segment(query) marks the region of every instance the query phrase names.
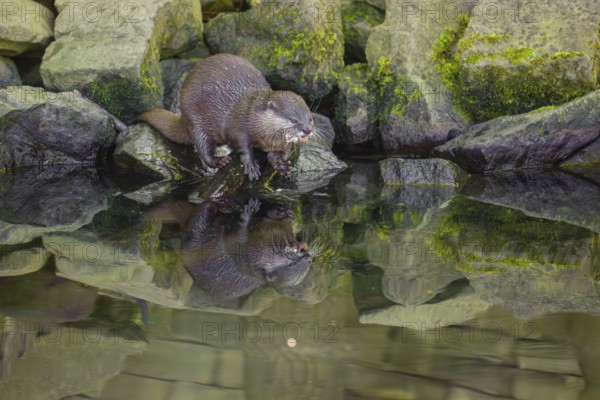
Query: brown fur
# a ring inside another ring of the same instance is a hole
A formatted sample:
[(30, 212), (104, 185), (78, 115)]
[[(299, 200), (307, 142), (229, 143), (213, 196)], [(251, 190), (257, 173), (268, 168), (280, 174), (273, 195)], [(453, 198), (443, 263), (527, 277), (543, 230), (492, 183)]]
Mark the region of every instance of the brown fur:
[(235, 152), (240, 154), (245, 173), (252, 179), (258, 179), (260, 171), (254, 160), (252, 148), (257, 148), (269, 153), (268, 158), (274, 168), (284, 175), (289, 174), (291, 166), (288, 161), (288, 142), (304, 141), (314, 129), (314, 125), (309, 108), (301, 97), (289, 91), (272, 91), (270, 85), (259, 70), (243, 58), (229, 54), (218, 54), (210, 57), (198, 63), (187, 76), (181, 89), (181, 117), (166, 110), (156, 109), (147, 112), (138, 117), (138, 121), (147, 122), (171, 140), (180, 143), (192, 143), (203, 161), (211, 167), (221, 167), (229, 163), (230, 157), (216, 157), (215, 152), (217, 145), (228, 144)]

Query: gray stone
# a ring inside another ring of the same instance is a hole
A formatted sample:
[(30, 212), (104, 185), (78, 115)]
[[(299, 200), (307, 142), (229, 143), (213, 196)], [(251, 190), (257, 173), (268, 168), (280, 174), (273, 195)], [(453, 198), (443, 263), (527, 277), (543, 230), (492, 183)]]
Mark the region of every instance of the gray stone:
[[(55, 28), (56, 41), (47, 48), (41, 67), (41, 73), (45, 87), (54, 90), (70, 90), (77, 89), (127, 123), (131, 123), (135, 116), (146, 110), (162, 106), (163, 85), (161, 80), (159, 58), (173, 55), (191, 48), (202, 36), (202, 22), (199, 2), (190, 0), (153, 0), (142, 3), (115, 3), (110, 0), (89, 0), (74, 4), (65, 0), (60, 0), (55, 3), (59, 14)], [(98, 10), (110, 10), (110, 12), (95, 12)]]
[(0, 89), (4, 88), (8, 86), (17, 86), (22, 85), (21, 79), (14, 63), (11, 59), (6, 57), (0, 56)]
[(595, 91), (583, 97), (560, 106), (541, 109), (517, 116), (503, 117), (472, 126), (465, 133), (445, 144), (434, 149), (432, 154), (453, 160), (467, 170), (475, 172), (520, 169), (554, 164), (568, 157), (574, 152), (597, 138), (600, 134), (600, 91)]
[(0, 18), (2, 22), (0, 25), (0, 55), (9, 56), (15, 56), (27, 52), (43, 50), (50, 42), (53, 35), (54, 15), (52, 11), (37, 2), (26, 0), (16, 2), (4, 1), (0, 10)]
[(79, 168), (72, 166), (65, 166), (58, 168), (31, 168), (0, 174), (0, 206), (0, 213), (3, 217), (0, 223), (0, 243), (8, 244), (25, 243), (48, 232), (63, 231), (74, 231), (91, 222), (95, 214), (107, 208), (108, 204), (107, 194), (99, 181), (97, 174), (94, 170)]
[(391, 158), (379, 161), (382, 179), (387, 184), (405, 184), (428, 185), (442, 185), (457, 186), (466, 177), (463, 171), (457, 166), (451, 162), (445, 160), (435, 159), (412, 159)]
[(0, 169), (51, 164), (95, 163), (104, 150), (114, 144), (116, 133), (113, 122), (105, 110), (74, 92), (63, 92), (59, 93), (47, 92), (40, 88), (22, 86), (0, 89)]
[(281, 2), (260, 4), (247, 11), (239, 13), (221, 13), (207, 24), (205, 37), (207, 45), (213, 53), (232, 53), (246, 58), (265, 74), (268, 80), (274, 87), (293, 91), (311, 101), (329, 94), (336, 82), (337, 74), (343, 66), (343, 38), (340, 11), (340, 0), (329, 1), (321, 0), (304, 0), (296, 1), (286, 0)]
[(599, 35), (600, 14), (595, 0), (564, 0), (533, 2), (525, 0), (509, 0), (499, 3), (495, 0), (479, 0), (470, 17), (464, 36), (457, 44), (459, 63), (456, 86), (457, 102), (477, 121), (483, 121), (505, 115), (520, 114), (543, 106), (560, 104), (583, 95), (598, 87), (597, 65), (600, 60), (597, 46)]
[[(428, 0), (418, 0), (413, 2), (391, 1), (387, 2), (385, 22), (374, 28), (369, 37), (366, 52), (369, 68), (379, 77), (380, 85), (388, 86), (387, 93), (382, 100), (384, 107), (381, 111), (381, 132), (384, 149), (391, 154), (409, 150), (420, 151), (427, 150), (446, 141), (450, 132), (463, 129), (468, 125), (466, 121), (454, 108), (453, 99), (436, 70), (432, 46), (445, 28), (452, 27), (456, 22), (451, 19), (440, 17), (439, 13), (432, 15), (426, 11), (433, 6), (439, 9), (456, 6), (456, 2), (449, 0), (433, 3)], [(465, 3), (464, 8), (470, 7), (474, 3)]]
[(152, 174), (167, 179), (179, 180), (186, 174), (202, 174), (206, 172), (199, 160), (192, 146), (178, 145), (170, 142), (154, 129), (146, 124), (135, 124), (119, 134), (116, 147), (114, 151), (114, 160), (120, 169)]
[(600, 138), (598, 138), (593, 141), (582, 148), (573, 154), (561, 163), (561, 167), (573, 167), (581, 165), (594, 164), (600, 164)]

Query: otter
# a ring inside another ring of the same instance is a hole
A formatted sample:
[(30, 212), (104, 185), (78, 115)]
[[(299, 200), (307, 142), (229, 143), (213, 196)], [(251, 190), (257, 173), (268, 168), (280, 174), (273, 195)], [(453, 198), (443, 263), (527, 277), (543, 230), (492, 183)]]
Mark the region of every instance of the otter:
[(217, 146), (227, 144), (239, 155), (246, 175), (253, 181), (260, 177), (260, 168), (254, 159), (253, 148), (257, 148), (267, 153), (267, 160), (280, 175), (288, 176), (291, 171), (288, 148), (291, 143), (303, 142), (307, 140), (315, 128), (310, 109), (299, 95), (289, 91), (274, 91), (261, 72), (253, 65), (243, 58), (230, 54), (217, 54), (204, 59), (194, 66), (184, 81), (180, 95), (181, 117), (164, 109), (153, 109), (138, 116), (137, 121), (148, 123), (174, 142), (194, 145), (198, 154), (204, 163), (211, 167), (224, 167), (232, 160), (229, 156), (219, 157), (215, 154)]
[(309, 271), (313, 256), (304, 242), (297, 241), (293, 232), (290, 219), (291, 211), (280, 206), (262, 207), (267, 213), (260, 213), (261, 205), (260, 200), (250, 199), (238, 212), (237, 200), (227, 199), (205, 201), (198, 206), (181, 200), (170, 200), (152, 211), (151, 215), (163, 219), (174, 219), (182, 226), (181, 251), (184, 267), (193, 279), (194, 285), (217, 301), (231, 301), (250, 293), (262, 285), (270, 284), (277, 288), (291, 287), (300, 284)]

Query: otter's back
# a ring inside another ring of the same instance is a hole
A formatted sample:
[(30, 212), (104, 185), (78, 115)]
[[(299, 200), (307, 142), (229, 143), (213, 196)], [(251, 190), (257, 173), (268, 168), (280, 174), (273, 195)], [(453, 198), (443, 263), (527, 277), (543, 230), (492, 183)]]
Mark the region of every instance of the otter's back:
[(201, 127), (205, 133), (219, 142), (224, 142), (222, 131), (231, 112), (241, 97), (248, 89), (259, 88), (270, 88), (269, 84), (260, 71), (245, 59), (231, 54), (217, 54), (199, 62), (190, 72), (184, 82), (181, 93), (181, 103), (182, 115)]

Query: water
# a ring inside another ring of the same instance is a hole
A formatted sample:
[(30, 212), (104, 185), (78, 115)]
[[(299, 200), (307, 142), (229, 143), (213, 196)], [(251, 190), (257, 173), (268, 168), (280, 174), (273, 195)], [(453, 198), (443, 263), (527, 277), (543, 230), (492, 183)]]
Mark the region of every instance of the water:
[(127, 179), (88, 169), (39, 170), (0, 175), (0, 299), (1, 341), (0, 391), (2, 399), (444, 399), (600, 399), (600, 300), (597, 282), (600, 276), (599, 214), (600, 194), (596, 171), (538, 171), (471, 179), (459, 188), (418, 186), (383, 186), (378, 180), (377, 163), (359, 163), (328, 181), (312, 182), (313, 189), (243, 194), (223, 202), (198, 201), (202, 183), (152, 183), (139, 177)]

